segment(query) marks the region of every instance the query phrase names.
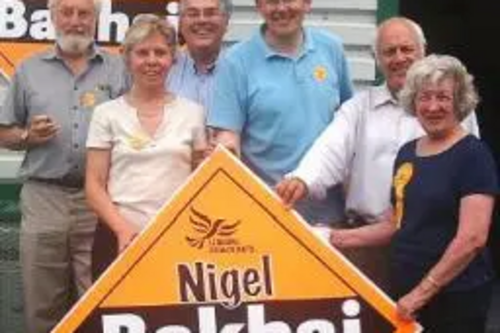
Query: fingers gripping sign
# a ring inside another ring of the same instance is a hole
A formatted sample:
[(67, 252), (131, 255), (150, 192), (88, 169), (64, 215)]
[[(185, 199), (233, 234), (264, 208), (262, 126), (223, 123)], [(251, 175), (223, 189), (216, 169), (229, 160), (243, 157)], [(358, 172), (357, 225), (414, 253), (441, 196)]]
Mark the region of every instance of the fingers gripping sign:
[(284, 178), (281, 182), (277, 184), (275, 190), (282, 200), (285, 206), (289, 209), (293, 207), (296, 202), (306, 197), (308, 193), (308, 188), (304, 181), (299, 178), (295, 177), (288, 178)]

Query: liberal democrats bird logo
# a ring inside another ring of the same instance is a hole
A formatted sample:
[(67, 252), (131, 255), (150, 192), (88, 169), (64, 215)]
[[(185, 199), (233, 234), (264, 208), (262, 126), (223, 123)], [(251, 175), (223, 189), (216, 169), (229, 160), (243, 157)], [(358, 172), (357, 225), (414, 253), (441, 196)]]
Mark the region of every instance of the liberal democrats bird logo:
[(199, 249), (203, 248), (206, 241), (214, 237), (228, 237), (232, 235), (237, 231), (237, 227), (241, 221), (239, 220), (233, 223), (231, 223), (222, 218), (213, 220), (191, 207), (190, 209), (192, 214), (189, 217), (193, 230), (198, 234), (197, 237), (191, 237), (187, 236), (186, 240), (191, 246)]

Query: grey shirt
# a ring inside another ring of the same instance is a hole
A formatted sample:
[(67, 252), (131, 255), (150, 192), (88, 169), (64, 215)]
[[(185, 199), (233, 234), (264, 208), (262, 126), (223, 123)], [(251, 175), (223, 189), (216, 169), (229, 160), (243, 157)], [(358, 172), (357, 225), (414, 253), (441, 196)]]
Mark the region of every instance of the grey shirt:
[(85, 145), (89, 123), (95, 106), (107, 100), (116, 98), (126, 90), (127, 82), (123, 61), (120, 57), (109, 54), (95, 47), (89, 59), (87, 69), (78, 76), (74, 75), (57, 53), (55, 48), (37, 54), (21, 63), (17, 69), (10, 86), (0, 113), (0, 124), (9, 126), (14, 125), (25, 127), (34, 115), (45, 114), (52, 118), (60, 127), (57, 135), (48, 142), (44, 144), (27, 150), (20, 171), (20, 176), (24, 179), (31, 177), (58, 179), (65, 177), (76, 179), (82, 179), (84, 174), (85, 156)]

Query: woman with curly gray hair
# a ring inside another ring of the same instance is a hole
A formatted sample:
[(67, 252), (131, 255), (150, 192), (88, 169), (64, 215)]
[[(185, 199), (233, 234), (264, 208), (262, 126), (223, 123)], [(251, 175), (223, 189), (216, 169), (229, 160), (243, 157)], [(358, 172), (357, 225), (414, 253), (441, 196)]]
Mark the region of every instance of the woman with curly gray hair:
[(484, 332), (490, 296), (493, 273), (490, 259), (485, 246), (488, 236), (495, 196), (498, 192), (498, 183), (495, 163), (489, 150), (480, 140), (469, 134), (460, 126), (460, 122), (476, 107), (478, 100), (472, 77), (458, 59), (450, 56), (431, 55), (414, 64), (408, 73), (407, 80), (400, 97), (408, 113), (415, 115), (426, 132), (425, 136), (409, 143), (401, 149), (395, 162), (393, 186), (396, 230), (392, 243), (395, 296), (399, 298), (398, 311), (403, 318), (411, 318), (417, 315), (427, 332)]
[(484, 332), (493, 275), (491, 260), (485, 246), (490, 226), (495, 196), (499, 193), (495, 162), (489, 150), (481, 141), (463, 129), (460, 123), (475, 107), (478, 101), (472, 78), (458, 59), (449, 56), (431, 55), (415, 63), (410, 69), (400, 99), (408, 112), (416, 117), (427, 134), (408, 143), (401, 148), (395, 161), (392, 190), (393, 208), (388, 221), (345, 233), (332, 233), (331, 242), (338, 247), (354, 240), (359, 244), (365, 246), (391, 240), (391, 268), (393, 296), (397, 301), (398, 315), (403, 319), (416, 319), (423, 325), (425, 332), (454, 333), (460, 332), (477, 333)]
[(475, 88), (473, 84), (473, 79), (464, 66), (459, 60), (451, 56), (441, 55), (429, 55), (428, 57), (414, 65), (410, 72), (403, 90), (400, 93), (400, 101), (404, 109), (412, 115), (416, 116), (415, 102), (418, 94), (424, 85), (435, 85), (447, 78), (452, 80), (455, 87), (454, 92), (455, 96), (454, 105), (454, 113), (459, 123), (468, 116), (475, 108), (478, 102), (478, 96)]

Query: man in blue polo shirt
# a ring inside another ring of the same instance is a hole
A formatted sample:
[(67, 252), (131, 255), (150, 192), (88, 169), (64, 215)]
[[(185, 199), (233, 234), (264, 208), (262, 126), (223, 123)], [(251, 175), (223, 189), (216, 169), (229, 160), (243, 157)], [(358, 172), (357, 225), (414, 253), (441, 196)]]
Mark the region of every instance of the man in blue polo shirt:
[[(352, 86), (342, 45), (339, 38), (321, 30), (303, 27), (304, 16), (311, 10), (311, 0), (256, 0), (256, 7), (265, 22), (252, 38), (235, 46), (229, 50), (219, 65), (212, 109), (208, 116), (208, 125), (216, 130), (216, 141), (239, 153), (246, 164), (269, 185), (273, 186), (286, 174), (295, 168), (304, 154), (318, 136), (331, 121), (338, 106), (352, 96)], [(342, 194), (340, 188), (336, 188), (324, 202), (304, 202), (295, 207), (311, 223), (319, 222), (323, 223), (342, 218), (343, 214)]]

